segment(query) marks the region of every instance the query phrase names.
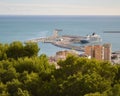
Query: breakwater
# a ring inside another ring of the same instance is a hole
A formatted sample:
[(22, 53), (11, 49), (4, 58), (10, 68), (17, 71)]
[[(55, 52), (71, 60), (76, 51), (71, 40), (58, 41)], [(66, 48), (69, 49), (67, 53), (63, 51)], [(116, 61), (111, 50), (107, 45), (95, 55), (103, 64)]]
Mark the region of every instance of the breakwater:
[(84, 51), (84, 47), (82, 46), (75, 46), (68, 44), (64, 44), (60, 42), (61, 43), (56, 42), (58, 43), (54, 42), (52, 44), (59, 47), (64, 48), (71, 49), (79, 51)]
[(61, 36), (52, 36), (44, 38), (38, 38), (26, 41), (29, 42), (39, 42), (50, 43), (54, 45), (55, 46), (57, 46), (63, 48), (70, 49), (78, 51), (84, 51), (84, 46), (76, 46), (72, 44), (76, 43), (80, 43), (80, 40), (84, 38), (83, 36), (74, 36), (65, 35)]
[(120, 33), (120, 31), (104, 31), (104, 33)]

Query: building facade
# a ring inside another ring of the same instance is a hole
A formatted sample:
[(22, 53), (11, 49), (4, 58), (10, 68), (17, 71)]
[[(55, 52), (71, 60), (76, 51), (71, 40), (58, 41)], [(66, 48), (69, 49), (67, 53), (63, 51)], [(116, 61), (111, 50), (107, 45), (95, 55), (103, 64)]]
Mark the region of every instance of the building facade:
[(86, 46), (85, 49), (85, 54), (86, 54), (92, 58), (94, 58), (98, 60), (102, 60), (111, 61), (111, 44), (105, 44), (101, 45), (96, 45)]

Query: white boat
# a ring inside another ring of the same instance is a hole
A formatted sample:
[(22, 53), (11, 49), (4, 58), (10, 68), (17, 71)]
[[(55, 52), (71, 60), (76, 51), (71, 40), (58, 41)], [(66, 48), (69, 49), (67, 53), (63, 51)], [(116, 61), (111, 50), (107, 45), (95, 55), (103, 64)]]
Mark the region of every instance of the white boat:
[(98, 35), (94, 33), (92, 35), (88, 35), (86, 36), (82, 39), (79, 41), (83, 44), (88, 43), (101, 42), (102, 40), (100, 36), (101, 35)]

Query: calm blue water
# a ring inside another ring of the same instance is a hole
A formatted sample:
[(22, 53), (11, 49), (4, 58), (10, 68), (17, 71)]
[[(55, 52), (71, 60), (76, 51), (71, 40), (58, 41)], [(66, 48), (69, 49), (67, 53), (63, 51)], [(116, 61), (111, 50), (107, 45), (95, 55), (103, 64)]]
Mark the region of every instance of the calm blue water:
[[(58, 34), (63, 35), (80, 35), (84, 36), (88, 34), (92, 34), (94, 32), (101, 35), (102, 39), (103, 39), (103, 43), (111, 43), (112, 45), (112, 49), (113, 51), (120, 50), (120, 33), (102, 33), (105, 31), (120, 31), (120, 16), (0, 16), (0, 42), (3, 43), (10, 43), (13, 41), (21, 41), (23, 42), (27, 40), (35, 38), (44, 37), (52, 35), (54, 29), (58, 28), (64, 30)], [(48, 56), (53, 55), (54, 55), (56, 51), (60, 50), (64, 50), (64, 49), (57, 47), (54, 46), (50, 44), (40, 43), (38, 43), (41, 49), (39, 54), (44, 53), (48, 55)]]

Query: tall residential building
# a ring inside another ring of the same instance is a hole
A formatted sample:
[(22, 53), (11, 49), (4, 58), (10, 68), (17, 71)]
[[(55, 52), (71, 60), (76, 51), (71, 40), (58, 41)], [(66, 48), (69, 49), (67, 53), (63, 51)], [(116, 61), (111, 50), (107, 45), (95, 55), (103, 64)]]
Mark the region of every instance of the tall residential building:
[(111, 44), (106, 44), (102, 45), (98, 45), (86, 46), (85, 49), (85, 54), (88, 54), (86, 55), (91, 56), (91, 58), (94, 58), (98, 60), (104, 60), (111, 61)]
[(103, 47), (99, 45), (95, 45), (97, 46), (94, 46), (94, 57), (98, 60), (103, 60), (104, 56), (103, 58)]
[(104, 60), (112, 61), (111, 60), (111, 52), (112, 54), (111, 49), (111, 44), (105, 44), (103, 45), (104, 49)]

